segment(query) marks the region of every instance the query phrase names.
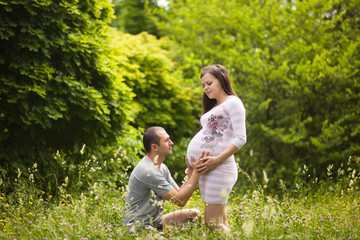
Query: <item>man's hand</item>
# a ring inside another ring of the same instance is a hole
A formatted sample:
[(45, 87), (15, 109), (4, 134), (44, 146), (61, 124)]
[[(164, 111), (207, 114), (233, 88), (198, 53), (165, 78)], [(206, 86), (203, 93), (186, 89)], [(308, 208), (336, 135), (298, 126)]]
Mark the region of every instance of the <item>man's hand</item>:
[[(185, 171), (186, 176), (187, 174), (187, 176), (189, 180), (192, 174), (193, 170), (193, 169), (190, 165), (188, 161), (187, 154), (185, 157), (185, 160), (187, 168)], [(192, 155), (191, 156), (191, 161), (193, 164), (194, 160), (194, 159)]]
[(211, 156), (209, 152), (202, 151), (199, 157), (197, 162), (195, 162), (194, 158), (191, 154), (191, 166), (188, 161), (187, 156), (185, 156), (186, 166), (187, 164), (187, 169), (185, 171), (188, 177), (188, 179), (190, 178), (194, 170), (199, 174), (201, 174), (201, 172), (199, 172), (197, 167), (203, 160), (203, 158)]

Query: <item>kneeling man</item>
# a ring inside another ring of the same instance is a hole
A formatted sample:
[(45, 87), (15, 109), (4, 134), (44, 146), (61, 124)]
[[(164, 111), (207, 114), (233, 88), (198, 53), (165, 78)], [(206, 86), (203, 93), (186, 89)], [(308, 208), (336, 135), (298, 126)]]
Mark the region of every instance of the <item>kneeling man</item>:
[[(195, 169), (196, 165), (201, 161), (194, 162), (193, 158), (191, 159), (192, 163), (192, 168), (186, 160), (188, 169), (186, 170), (187, 178), (180, 188), (173, 179), (167, 166), (163, 163), (166, 157), (172, 153), (172, 147), (173, 143), (165, 130), (161, 127), (155, 126), (147, 129), (144, 134), (143, 138), (143, 142), (146, 154), (136, 166), (132, 172), (128, 184), (128, 190), (126, 200), (123, 224), (131, 230), (140, 227), (146, 227), (151, 226), (161, 230), (163, 227), (172, 223), (182, 223), (196, 219), (201, 224), (201, 214), (199, 210), (195, 209), (185, 209), (162, 215), (165, 199), (179, 206), (183, 207), (191, 196), (196, 188), (200, 174)], [(203, 152), (199, 158), (199, 160), (209, 154)]]

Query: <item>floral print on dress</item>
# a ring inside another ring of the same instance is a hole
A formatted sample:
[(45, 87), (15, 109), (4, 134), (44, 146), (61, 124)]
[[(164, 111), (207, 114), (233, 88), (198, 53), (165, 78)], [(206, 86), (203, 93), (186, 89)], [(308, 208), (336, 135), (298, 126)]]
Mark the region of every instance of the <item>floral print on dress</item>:
[(222, 136), (223, 138), (223, 133), (228, 127), (229, 122), (230, 122), (229, 118), (229, 114), (226, 111), (225, 107), (223, 107), (220, 111), (215, 114), (211, 114), (205, 127), (204, 128), (203, 133), (204, 137), (201, 139), (204, 143), (201, 146), (201, 148), (207, 148), (214, 149), (212, 148), (218, 144), (218, 143), (223, 141)]

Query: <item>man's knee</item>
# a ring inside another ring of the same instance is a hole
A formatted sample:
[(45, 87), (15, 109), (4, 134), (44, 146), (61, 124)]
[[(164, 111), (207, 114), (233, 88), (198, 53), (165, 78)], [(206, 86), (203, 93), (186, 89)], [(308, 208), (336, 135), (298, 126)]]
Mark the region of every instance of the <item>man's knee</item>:
[(197, 220), (199, 220), (201, 223), (202, 216), (201, 212), (197, 209), (189, 209), (189, 217), (196, 221)]

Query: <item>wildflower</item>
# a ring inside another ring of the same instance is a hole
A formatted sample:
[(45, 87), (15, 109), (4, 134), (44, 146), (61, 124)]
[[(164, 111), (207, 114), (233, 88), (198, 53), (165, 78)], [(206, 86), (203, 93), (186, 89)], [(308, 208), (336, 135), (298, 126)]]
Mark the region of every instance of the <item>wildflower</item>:
[(47, 236), (46, 238), (45, 236), (43, 240), (48, 240)]
[(62, 233), (64, 231), (61, 229), (59, 229), (59, 233)]
[(154, 164), (157, 165), (159, 156), (157, 154), (154, 158)]
[(206, 234), (204, 232), (202, 235), (202, 238), (206, 238)]
[(64, 187), (66, 187), (68, 185), (69, 179), (67, 175), (66, 177), (63, 184), (61, 185)]
[(264, 181), (265, 185), (264, 183), (264, 188), (267, 188), (267, 184), (269, 181), (269, 179), (268, 179), (266, 171), (263, 170), (263, 177)]
[(83, 155), (84, 154), (84, 150), (85, 150), (86, 145), (85, 143), (80, 151), (80, 154)]
[(29, 176), (29, 180), (34, 183), (34, 176), (32, 172)]
[(32, 221), (29, 221), (29, 225), (33, 224), (32, 223)]
[(222, 188), (221, 191), (220, 195), (221, 197), (222, 198), (226, 198), (227, 196), (227, 189), (226, 188)]
[(254, 222), (252, 221), (247, 221), (242, 224), (242, 228), (244, 232), (244, 233), (246, 236), (250, 236), (252, 235), (252, 231), (254, 226)]

